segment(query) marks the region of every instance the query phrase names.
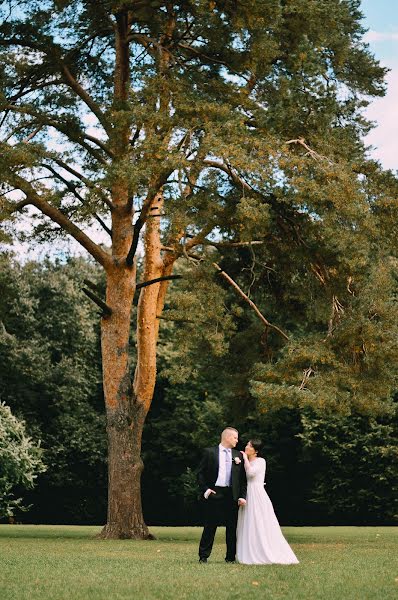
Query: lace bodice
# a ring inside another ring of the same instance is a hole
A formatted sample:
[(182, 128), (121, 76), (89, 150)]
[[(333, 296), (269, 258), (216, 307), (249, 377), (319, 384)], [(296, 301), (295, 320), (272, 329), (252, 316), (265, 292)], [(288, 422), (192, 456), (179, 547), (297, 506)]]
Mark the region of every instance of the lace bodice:
[(264, 481), (266, 468), (266, 461), (262, 458), (257, 458), (248, 464), (245, 463), (245, 467), (247, 478), (248, 485), (251, 484), (259, 484), (262, 486), (264, 485)]

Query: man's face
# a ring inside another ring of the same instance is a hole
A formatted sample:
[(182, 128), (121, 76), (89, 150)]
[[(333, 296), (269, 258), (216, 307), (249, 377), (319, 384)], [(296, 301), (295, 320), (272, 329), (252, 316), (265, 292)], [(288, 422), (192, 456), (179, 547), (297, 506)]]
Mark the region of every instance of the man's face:
[(227, 430), (224, 435), (223, 444), (227, 447), (231, 448), (235, 448), (238, 442), (238, 434), (236, 431), (232, 430)]

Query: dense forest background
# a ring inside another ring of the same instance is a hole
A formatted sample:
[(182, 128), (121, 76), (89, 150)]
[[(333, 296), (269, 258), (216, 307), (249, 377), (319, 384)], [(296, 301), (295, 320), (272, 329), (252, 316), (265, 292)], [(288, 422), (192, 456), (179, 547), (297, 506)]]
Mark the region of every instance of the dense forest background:
[[(267, 469), (266, 486), (282, 524), (395, 524), (398, 510), (397, 455), (398, 412), (396, 402), (376, 415), (374, 410), (324, 410), (309, 406), (265, 407), (257, 391), (264, 363), (269, 360), (269, 347), (261, 323), (229, 286), (219, 287), (229, 320), (220, 339), (210, 316), (204, 318), (193, 342), (190, 319), (180, 317), (185, 297), (188, 311), (195, 311), (195, 297), (200, 298), (201, 277), (199, 273), (194, 288), (190, 279), (174, 282), (162, 328), (158, 382), (153, 403), (145, 428), (143, 447), (143, 502), (146, 521), (150, 524), (198, 524), (200, 520), (197, 498), (196, 472), (203, 447), (217, 443), (220, 431), (227, 423), (238, 427), (242, 446), (249, 437), (260, 437), (264, 442)], [(88, 279), (100, 286), (104, 285), (101, 273), (92, 262), (77, 258), (60, 261), (29, 262), (22, 265), (6, 253), (1, 257), (0, 284), (0, 360), (1, 398), (18, 418), (24, 418), (29, 435), (41, 442), (46, 472), (39, 474), (34, 490), (23, 493), (25, 504), (31, 504), (29, 511), (16, 514), (16, 521), (39, 523), (67, 523), (86, 524), (103, 523), (106, 518), (106, 431), (100, 359), (99, 320), (96, 308), (83, 294), (84, 279)], [(252, 296), (261, 307), (265, 292), (261, 284), (253, 284)], [(239, 248), (240, 260), (251, 266), (253, 258), (249, 250)], [(179, 303), (179, 319), (173, 319), (173, 303)], [(253, 272), (243, 270), (241, 277), (251, 277)], [(227, 267), (233, 271), (233, 254)]]
[[(50, 523), (104, 523), (103, 537), (145, 539), (149, 534), (141, 513), (141, 452), (144, 461), (143, 502), (148, 524), (199, 524), (196, 472), (203, 447), (216, 443), (226, 424), (239, 428), (242, 446), (252, 436), (263, 438), (268, 469), (266, 485), (282, 524), (396, 524), (398, 505), (397, 391), (398, 387), (398, 177), (373, 159), (365, 140), (372, 126), (365, 114), (370, 101), (385, 94), (387, 70), (374, 57), (366, 41), (360, 0), (245, 0), (181, 0), (21, 0), (0, 2), (0, 239), (0, 403), (8, 437), (0, 435), (0, 498), (11, 490), (8, 474), (14, 476), (16, 502), (22, 495), (29, 511), (15, 510), (15, 521)], [(22, 240), (35, 249), (43, 242), (51, 249), (51, 259), (21, 263), (11, 244)], [(69, 257), (59, 252), (60, 239), (72, 236), (87, 258)], [(14, 425), (29, 450), (20, 458), (17, 442), (8, 447)], [(107, 460), (109, 465), (109, 510), (106, 518)], [(37, 484), (28, 492), (17, 487), (25, 481)]]

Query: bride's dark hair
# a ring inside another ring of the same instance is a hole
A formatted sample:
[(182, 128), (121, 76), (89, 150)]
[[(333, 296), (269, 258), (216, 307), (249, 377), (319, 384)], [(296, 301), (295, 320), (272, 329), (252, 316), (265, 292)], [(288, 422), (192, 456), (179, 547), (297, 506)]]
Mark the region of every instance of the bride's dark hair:
[(262, 454), (261, 453), (263, 445), (261, 440), (257, 439), (250, 439), (249, 441), (256, 452), (258, 457), (261, 457)]

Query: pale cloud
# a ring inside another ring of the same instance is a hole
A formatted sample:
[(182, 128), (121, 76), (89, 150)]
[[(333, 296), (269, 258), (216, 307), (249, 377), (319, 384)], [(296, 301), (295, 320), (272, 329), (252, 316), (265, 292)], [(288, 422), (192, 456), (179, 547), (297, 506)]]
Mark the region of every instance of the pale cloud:
[(398, 42), (398, 32), (381, 32), (370, 30), (365, 34), (363, 38), (365, 42), (370, 43), (390, 41), (394, 41)]
[(366, 115), (370, 120), (375, 122), (376, 126), (366, 138), (366, 143), (372, 146), (371, 154), (375, 159), (380, 160), (384, 168), (398, 170), (398, 119), (396, 118), (398, 102), (398, 63), (393, 66), (390, 65), (391, 70), (388, 74), (386, 79), (388, 87), (386, 97), (374, 99), (366, 111)]

